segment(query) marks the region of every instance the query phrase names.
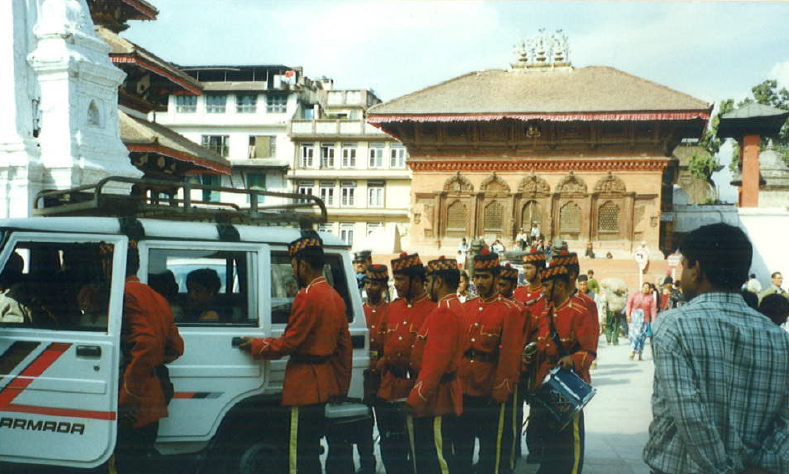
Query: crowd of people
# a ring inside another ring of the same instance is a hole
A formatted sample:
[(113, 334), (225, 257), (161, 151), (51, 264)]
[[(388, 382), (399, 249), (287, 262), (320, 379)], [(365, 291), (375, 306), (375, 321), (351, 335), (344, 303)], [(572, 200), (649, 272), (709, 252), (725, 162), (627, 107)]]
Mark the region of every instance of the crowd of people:
[[(355, 256), (356, 269), (366, 301), (364, 307), (371, 338), (371, 365), (365, 375), (365, 398), (373, 408), (380, 436), (381, 458), (387, 473), (512, 473), (523, 456), (520, 451), (525, 401), (532, 403), (526, 431), (527, 462), (538, 464), (541, 474), (581, 472), (583, 464), (583, 441), (585, 434), (582, 408), (560, 423), (550, 407), (531, 401), (542, 380), (556, 367), (571, 371), (589, 384), (600, 333), (596, 302), (585, 291), (587, 281), (575, 288), (580, 270), (578, 256), (561, 247), (547, 257), (544, 248), (531, 247), (522, 258), (525, 284), (519, 285), (521, 271), (502, 260), (498, 241), (474, 254), (464, 270), (458, 260), (442, 258), (423, 263), (418, 254), (403, 253), (389, 263), (397, 297), (387, 303), (388, 267), (371, 263), (371, 254), (362, 251)], [(469, 244), (462, 241), (459, 251), (465, 255)], [(475, 444), (479, 453), (474, 464)], [(364, 436), (373, 436), (370, 428)]]
[[(288, 356), (281, 403), (289, 412), (290, 422), (283, 424), (288, 473), (322, 473), (320, 439), (327, 436), (326, 474), (373, 473), (380, 471), (374, 453), (374, 425), (380, 434), (381, 459), (388, 474), (512, 473), (520, 460), (539, 465), (540, 474), (577, 474), (583, 470), (585, 429), (582, 405), (565, 418), (538, 393), (559, 370), (571, 373), (590, 385), (601, 334), (608, 344), (617, 345), (620, 335), (629, 338), (631, 360), (642, 360), (646, 341), (649, 337), (656, 373), (652, 399), (653, 419), (643, 457), (654, 474), (730, 472), (752, 474), (789, 473), (789, 334), (778, 326), (786, 324), (789, 304), (779, 271), (771, 275), (771, 286), (763, 291), (749, 271), (753, 247), (740, 229), (717, 223), (689, 233), (681, 243), (682, 277), (678, 282), (667, 276), (655, 284), (646, 282), (630, 295), (623, 281), (609, 278), (598, 281), (592, 269), (581, 275), (578, 255), (560, 244), (549, 253), (532, 246), (523, 256), (522, 271), (504, 262), (491, 245), (473, 256), (466, 272), (454, 258), (439, 257), (424, 263), (417, 253), (403, 253), (386, 265), (372, 264), (370, 252), (359, 252), (354, 258), (370, 340), (370, 364), (364, 373), (364, 400), (375, 414), (346, 433), (333, 432), (325, 423), (325, 404), (342, 401), (349, 391), (352, 368), (352, 346), (344, 300), (325, 279), (321, 237), (309, 232), (289, 245), (292, 271), (299, 285), (284, 334), (275, 338), (243, 338), (239, 348), (262, 360)], [(155, 442), (159, 419), (165, 416), (172, 387), (163, 366), (183, 354), (183, 345), (166, 299), (136, 278), (140, 260), (132, 242), (128, 254), (121, 343), (124, 357), (120, 390), (118, 434), (114, 465), (118, 472), (138, 472)], [(185, 310), (195, 319), (217, 320), (210, 299), (217, 289), (217, 278), (208, 272), (192, 272), (187, 281), (191, 302)], [(359, 450), (360, 470), (354, 466), (351, 443)], [(528, 453), (520, 453), (523, 425)], [(166, 282), (150, 282), (166, 294)], [(389, 298), (390, 280), (397, 298)], [(528, 420), (524, 415), (524, 403), (530, 405)]]

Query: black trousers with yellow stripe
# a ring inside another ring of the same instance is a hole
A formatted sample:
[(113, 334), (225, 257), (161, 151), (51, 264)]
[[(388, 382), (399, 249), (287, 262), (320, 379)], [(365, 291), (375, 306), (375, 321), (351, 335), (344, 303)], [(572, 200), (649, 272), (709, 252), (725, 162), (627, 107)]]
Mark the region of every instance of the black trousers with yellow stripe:
[(453, 435), (457, 432), (457, 417), (451, 415), (437, 416), (415, 417), (408, 415), (406, 421), (414, 466), (415, 474), (448, 474), (456, 472), (454, 467), (455, 451)]
[(506, 420), (507, 403), (496, 403), (490, 397), (477, 397), (465, 395), (463, 399), (463, 414), (459, 417), (456, 441), (459, 474), (472, 474), (475, 470), (472, 464), (475, 444), (475, 439), (479, 439), (479, 460), (475, 471), (484, 474), (501, 474), (508, 470), (509, 458), (504, 448), (507, 425)]
[(316, 404), (288, 407), (287, 414), (288, 418), (286, 422), (287, 430), (287, 456), (288, 460), (287, 469), (287, 474), (322, 474), (320, 459), (321, 449), (320, 440), (325, 430), (325, 403)]
[(542, 458), (538, 474), (581, 474), (583, 467), (585, 436), (584, 419), (583, 411), (576, 414), (568, 425), (560, 429), (554, 421), (552, 415), (536, 403), (531, 405), (529, 425), (534, 424), (534, 429), (541, 434)]

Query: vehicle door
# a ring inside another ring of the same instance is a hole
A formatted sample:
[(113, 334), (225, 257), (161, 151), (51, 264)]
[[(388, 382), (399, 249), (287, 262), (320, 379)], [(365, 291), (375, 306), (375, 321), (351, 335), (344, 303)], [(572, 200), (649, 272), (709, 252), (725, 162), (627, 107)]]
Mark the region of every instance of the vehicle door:
[[(363, 397), (362, 374), (369, 364), (369, 350), (368, 333), (361, 305), (361, 298), (355, 282), (349, 279), (354, 273), (346, 251), (335, 249), (325, 248), (325, 260), (324, 275), (329, 283), (340, 295), (345, 303), (353, 347), (353, 369), (351, 385), (348, 396), (358, 398)], [(299, 290), (297, 282), (293, 276), (290, 258), (285, 247), (272, 245), (270, 258), (271, 304), (271, 334), (275, 337), (282, 335), (287, 324), (293, 299)], [(268, 393), (279, 393), (282, 389), (287, 358), (270, 361)]]
[(142, 241), (140, 245), (141, 267), (140, 278), (166, 297), (172, 309), (179, 332), (185, 343), (184, 355), (167, 367), (176, 392), (168, 407), (169, 416), (160, 421), (158, 444), (164, 452), (177, 443), (205, 443), (214, 435), (225, 413), (239, 401), (256, 394), (262, 394), (268, 382), (268, 364), (264, 361), (255, 360), (237, 347), (238, 337), (263, 337), (269, 333), (260, 314), (266, 314), (259, 294), (270, 292), (268, 279), (261, 278), (261, 268), (267, 268), (269, 255), (267, 245), (217, 242)]
[(119, 361), (119, 348), (127, 240), (125, 236), (107, 235), (31, 233), (18, 231), (10, 234), (0, 254), (0, 286), (4, 290), (0, 294), (0, 461), (8, 462), (59, 465), (84, 468), (97, 466), (108, 459), (113, 452), (116, 435)]

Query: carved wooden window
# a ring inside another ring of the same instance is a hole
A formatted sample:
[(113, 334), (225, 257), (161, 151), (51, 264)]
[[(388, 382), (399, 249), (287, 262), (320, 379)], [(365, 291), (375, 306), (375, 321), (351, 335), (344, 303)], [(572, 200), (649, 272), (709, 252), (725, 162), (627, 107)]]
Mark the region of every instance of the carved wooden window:
[(521, 220), (521, 227), (528, 231), (531, 229), (532, 223), (536, 223), (541, 226), (542, 215), (542, 211), (540, 205), (535, 201), (528, 201), (524, 206), (522, 211)]
[(559, 230), (560, 236), (565, 239), (578, 239), (581, 227), (581, 214), (579, 206), (573, 202), (569, 202), (560, 209)]
[(462, 202), (456, 201), (447, 207), (447, 222), (446, 235), (449, 237), (466, 237), (467, 213), (467, 208)]
[(599, 208), (598, 215), (598, 238), (601, 240), (611, 240), (619, 238), (620, 228), (620, 210), (618, 206), (609, 200)]
[(503, 207), (499, 202), (495, 201), (487, 205), (484, 210), (483, 227), (484, 233), (502, 233), (503, 229), (504, 211)]

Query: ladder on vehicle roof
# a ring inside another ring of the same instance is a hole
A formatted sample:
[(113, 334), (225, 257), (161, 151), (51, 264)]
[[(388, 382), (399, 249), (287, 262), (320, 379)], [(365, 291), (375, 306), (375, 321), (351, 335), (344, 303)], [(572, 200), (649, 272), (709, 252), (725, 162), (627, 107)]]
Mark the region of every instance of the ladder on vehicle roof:
[[(291, 225), (307, 228), (327, 222), (327, 212), (324, 202), (318, 197), (313, 195), (211, 186), (193, 183), (110, 176), (96, 183), (65, 190), (46, 190), (38, 193), (33, 204), (33, 214), (37, 216), (83, 216), (152, 218), (183, 221), (194, 221), (271, 226)], [(203, 198), (203, 191), (243, 196), (249, 207), (245, 207), (233, 202), (207, 200)], [(132, 186), (129, 194), (114, 192), (106, 188), (125, 184)], [(282, 202), (263, 205), (257, 201), (259, 197), (276, 198)], [(193, 192), (200, 193), (201, 199), (194, 199)]]

